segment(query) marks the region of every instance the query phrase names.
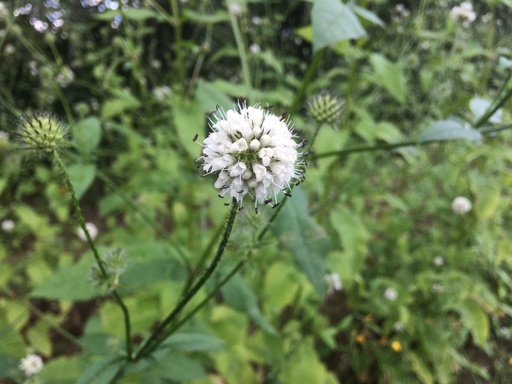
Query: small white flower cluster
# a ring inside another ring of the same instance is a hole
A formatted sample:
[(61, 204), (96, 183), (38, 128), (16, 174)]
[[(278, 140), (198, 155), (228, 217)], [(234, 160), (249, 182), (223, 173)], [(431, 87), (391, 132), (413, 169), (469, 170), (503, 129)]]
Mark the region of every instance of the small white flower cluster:
[(471, 201), (467, 198), (462, 196), (457, 196), (453, 201), (451, 205), (452, 210), (457, 214), (462, 215), (467, 213), (472, 209), (472, 205)]
[(63, 88), (65, 88), (70, 85), (73, 81), (75, 77), (74, 73), (73, 72), (69, 67), (65, 66), (57, 75), (55, 79), (56, 82)]
[(6, 219), (1, 222), (0, 226), (3, 231), (7, 233), (11, 233), (14, 229), (15, 225), (14, 221), (9, 219)]
[(462, 25), (466, 28), (470, 26), (470, 25), (476, 18), (476, 14), (473, 10), (473, 5), (469, 2), (463, 2), (458, 6), (453, 7), (450, 12), (450, 16), (453, 20), (458, 21), (462, 21)]
[(166, 100), (171, 94), (172, 92), (170, 87), (165, 85), (163, 86), (157, 86), (152, 89), (152, 92), (154, 96), (155, 96), (157, 100), (162, 101)]
[(219, 108), (211, 114), (215, 120), (210, 119), (210, 124), (212, 131), (204, 141), (202, 155), (198, 160), (206, 175), (219, 174), (214, 186), (221, 190), (219, 197), (230, 196), (241, 208), (243, 200), (246, 195), (251, 196), (256, 210), (257, 204), (268, 204), (274, 201), (274, 207), (278, 205), (277, 200), (277, 194), (282, 191), (289, 197), (290, 183), (294, 180), (301, 182), (304, 176), (304, 171), (301, 165), (305, 162), (298, 159), (306, 153), (298, 153), (297, 148), (305, 144), (304, 140), (298, 145), (294, 140), (295, 136), (286, 119), (286, 113), (278, 117), (270, 112), (271, 107), (261, 107), (257, 105), (248, 108), (244, 102), (238, 102), (238, 110), (232, 109), (225, 112)]
[(396, 289), (392, 287), (388, 287), (384, 292), (384, 297), (389, 301), (396, 301), (398, 297), (398, 293)]
[(30, 354), (21, 360), (20, 364), (18, 368), (24, 372), (26, 376), (32, 376), (38, 373), (42, 370), (43, 366), (43, 361), (41, 357), (35, 354)]
[(343, 287), (340, 276), (338, 273), (329, 273), (324, 276), (324, 278), (326, 282), (328, 290), (328, 293), (332, 293), (336, 291), (340, 291), (344, 288)]
[(399, 18), (405, 18), (409, 16), (410, 14), (410, 10), (409, 10), (401, 3), (400, 3), (395, 6), (395, 9), (397, 13)]
[(261, 46), (256, 43), (254, 43), (250, 45), (249, 50), (251, 53), (255, 55), (260, 53), (261, 51)]

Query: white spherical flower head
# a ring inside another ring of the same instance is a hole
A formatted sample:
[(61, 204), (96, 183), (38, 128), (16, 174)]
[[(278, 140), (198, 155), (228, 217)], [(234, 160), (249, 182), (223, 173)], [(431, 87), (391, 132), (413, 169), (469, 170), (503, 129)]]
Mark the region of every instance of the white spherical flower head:
[[(98, 229), (95, 224), (94, 224), (90, 222), (86, 222), (86, 227), (90, 235), (92, 240), (95, 240), (98, 235)], [(87, 241), (87, 238), (84, 230), (80, 227), (77, 230), (77, 235), (80, 239), (81, 240), (85, 242)]]
[(391, 287), (389, 287), (385, 290), (384, 295), (384, 296), (387, 300), (391, 301), (395, 301), (398, 297), (398, 293), (396, 289)]
[(3, 220), (0, 225), (2, 230), (7, 233), (9, 233), (13, 231), (15, 226), (15, 224), (13, 220), (5, 219), (7, 220)]
[(297, 143), (296, 138), (284, 113), (279, 117), (271, 113), (271, 107), (262, 107), (258, 105), (246, 107), (245, 102), (238, 102), (238, 109), (232, 109), (225, 112), (219, 108), (210, 115), (211, 134), (204, 140), (202, 156), (198, 159), (206, 175), (214, 174), (218, 176), (213, 186), (220, 190), (219, 198), (230, 197), (241, 207), (246, 196), (251, 197), (255, 207), (259, 204), (268, 204), (274, 201), (274, 207), (278, 205), (277, 196), (282, 190), (289, 197), (290, 183), (299, 182), (304, 178), (303, 160), (299, 159), (306, 153), (298, 153), (297, 148), (304, 146), (304, 141)]
[(451, 206), (452, 210), (456, 213), (462, 215), (467, 213), (472, 209), (472, 205), (471, 201), (467, 198), (462, 196), (459, 196), (454, 199)]
[(41, 357), (35, 354), (30, 354), (25, 357), (26, 358), (21, 359), (21, 361), (19, 367), (25, 374), (26, 376), (30, 376), (34, 375), (38, 373), (42, 370), (43, 366), (43, 362)]

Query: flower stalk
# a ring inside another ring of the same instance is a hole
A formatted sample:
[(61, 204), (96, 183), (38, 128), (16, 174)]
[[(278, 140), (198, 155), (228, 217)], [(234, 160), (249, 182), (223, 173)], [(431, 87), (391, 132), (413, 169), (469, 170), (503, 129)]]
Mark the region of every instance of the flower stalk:
[(168, 326), (175, 321), (185, 307), (210, 277), (217, 267), (225, 251), (235, 220), (238, 209), (238, 205), (234, 202), (225, 226), (224, 232), (216, 254), (212, 262), (199, 279), (185, 295), (181, 299), (173, 310), (162, 322), (146, 341), (135, 355), (134, 361), (149, 355), (175, 331), (172, 328), (166, 332), (164, 332)]

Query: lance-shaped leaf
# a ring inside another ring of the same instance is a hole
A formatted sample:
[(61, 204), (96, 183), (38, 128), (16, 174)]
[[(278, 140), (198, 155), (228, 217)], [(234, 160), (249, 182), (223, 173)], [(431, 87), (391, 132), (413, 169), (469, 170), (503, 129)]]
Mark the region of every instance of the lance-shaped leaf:
[(433, 141), (443, 141), (464, 139), (480, 143), (482, 139), (482, 134), (477, 130), (465, 127), (463, 122), (451, 119), (449, 120), (441, 120), (434, 123), (418, 137), (418, 143), (421, 143)]

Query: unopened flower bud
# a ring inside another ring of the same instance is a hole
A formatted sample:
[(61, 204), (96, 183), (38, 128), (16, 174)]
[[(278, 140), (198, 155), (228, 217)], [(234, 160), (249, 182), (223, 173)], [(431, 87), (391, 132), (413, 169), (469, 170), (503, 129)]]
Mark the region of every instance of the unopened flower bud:
[(308, 106), (309, 114), (319, 123), (335, 124), (340, 118), (344, 109), (344, 101), (336, 97), (331, 94), (326, 92), (322, 92), (312, 97), (308, 102)]
[(67, 141), (68, 129), (60, 120), (48, 113), (44, 112), (33, 112), (23, 116), (20, 121), (17, 131), (17, 138), (25, 147), (25, 148), (36, 152), (50, 154)]

